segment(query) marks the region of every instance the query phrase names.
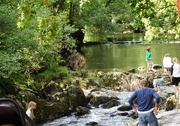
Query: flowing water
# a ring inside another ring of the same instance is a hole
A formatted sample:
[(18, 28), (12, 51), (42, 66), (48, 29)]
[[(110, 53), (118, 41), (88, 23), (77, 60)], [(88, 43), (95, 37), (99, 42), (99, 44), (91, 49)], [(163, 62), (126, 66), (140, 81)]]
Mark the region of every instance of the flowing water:
[[(97, 122), (98, 124), (98, 126), (125, 126), (126, 123), (131, 121), (134, 120), (130, 117), (117, 115), (121, 112), (116, 109), (121, 106), (117, 106), (109, 109), (104, 109), (100, 107), (98, 108), (92, 108), (90, 114), (87, 114), (83, 116), (77, 117), (73, 114), (71, 116), (65, 117), (60, 118), (55, 120), (51, 122), (48, 122), (45, 124), (41, 126), (86, 126), (86, 123), (93, 122)], [(102, 91), (118, 97), (121, 104), (127, 104), (127, 100), (131, 93), (129, 92), (121, 92), (109, 90), (105, 90), (105, 89)]]

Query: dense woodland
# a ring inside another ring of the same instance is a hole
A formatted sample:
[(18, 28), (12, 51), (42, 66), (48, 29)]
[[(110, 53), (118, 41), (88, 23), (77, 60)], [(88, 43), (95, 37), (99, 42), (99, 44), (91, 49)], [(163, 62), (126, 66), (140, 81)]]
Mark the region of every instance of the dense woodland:
[(126, 32), (145, 33), (145, 41), (150, 42), (158, 38), (159, 42), (173, 40), (178, 40), (180, 33), (180, 19), (178, 13), (176, 0), (1, 0), (0, 5), (0, 61), (0, 88), (1, 86), (0, 94), (9, 93), (13, 92), (5, 92), (7, 87), (17, 87), (20, 89), (30, 89), (34, 90), (40, 88), (45, 83), (50, 80), (56, 79), (56, 81), (61, 81), (65, 79), (70, 81), (73, 79), (74, 71), (67, 64), (66, 59), (73, 56), (72, 54), (76, 49), (78, 52), (78, 47), (82, 44), (83, 40), (86, 36), (99, 34), (97, 35), (104, 36), (114, 34), (121, 34)]

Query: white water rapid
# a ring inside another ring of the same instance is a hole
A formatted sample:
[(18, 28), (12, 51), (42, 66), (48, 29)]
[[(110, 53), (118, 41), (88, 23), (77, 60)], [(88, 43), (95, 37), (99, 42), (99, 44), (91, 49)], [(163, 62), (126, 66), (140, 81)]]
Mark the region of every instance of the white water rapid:
[[(98, 108), (92, 108), (90, 114), (87, 114), (83, 116), (77, 117), (73, 114), (70, 116), (63, 117), (55, 120), (51, 122), (48, 122), (42, 125), (43, 126), (86, 126), (87, 123), (92, 122), (96, 122), (99, 124), (95, 126), (125, 126), (126, 123), (133, 120), (131, 119), (133, 118), (116, 114), (121, 112), (116, 109), (121, 106), (117, 106), (109, 109), (104, 109), (100, 107)], [(108, 95), (113, 95), (119, 98), (119, 102), (122, 104), (120, 105), (127, 104), (127, 101), (128, 97), (132, 94), (129, 92), (123, 92), (115, 91), (104, 89), (103, 88), (101, 93), (104, 93)], [(87, 92), (88, 91), (85, 91), (85, 95)]]

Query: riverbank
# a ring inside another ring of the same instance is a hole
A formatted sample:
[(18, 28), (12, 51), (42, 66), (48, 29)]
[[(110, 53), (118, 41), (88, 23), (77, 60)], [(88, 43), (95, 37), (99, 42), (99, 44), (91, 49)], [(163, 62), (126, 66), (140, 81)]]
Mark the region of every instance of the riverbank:
[[(118, 108), (123, 105), (127, 105), (126, 104), (128, 97), (134, 92), (128, 92), (124, 91), (120, 92), (115, 90), (109, 89), (102, 89), (98, 91), (96, 91), (96, 94), (100, 96), (103, 95), (103, 96), (107, 95), (112, 96), (116, 96), (120, 99), (118, 100), (121, 104), (120, 105), (112, 107), (108, 109), (107, 109), (100, 107), (92, 107), (89, 114), (86, 114), (82, 116), (75, 116), (72, 112), (72, 115), (70, 116), (66, 116), (46, 123), (40, 126), (47, 126), (51, 125), (55, 126), (59, 125), (68, 126), (137, 126), (138, 120), (139, 119), (132, 119), (131, 117), (125, 116), (127, 112), (128, 111), (118, 111)], [(167, 111), (163, 110), (159, 110), (158, 113), (156, 113), (157, 118), (160, 125), (158, 126), (178, 126), (180, 123), (179, 119), (180, 117), (179, 115), (180, 111), (179, 109), (175, 109)], [(160, 94), (161, 98), (162, 97), (168, 93), (174, 93), (172, 86), (161, 86), (162, 91)], [(91, 92), (88, 90), (84, 90), (84, 94), (87, 95)]]
[[(91, 73), (87, 71), (81, 73), (74, 76), (74, 80), (70, 82), (65, 81), (61, 83), (58, 83), (54, 81), (51, 81), (43, 86), (40, 90), (36, 91), (19, 91), (16, 96), (9, 95), (5, 97), (11, 98), (18, 102), (25, 111), (26, 106), (29, 101), (34, 101), (37, 103), (37, 107), (34, 113), (36, 118), (35, 119), (36, 124), (45, 124), (42, 126), (48, 126), (51, 124), (50, 120), (58, 119), (54, 121), (53, 120), (52, 125), (57, 126), (55, 125), (75, 126), (80, 125), (84, 126), (88, 124), (94, 123), (101, 126), (104, 126), (104, 122), (110, 123), (114, 126), (123, 126), (124, 123), (129, 122), (133, 119), (130, 114), (132, 110), (131, 106), (127, 105), (127, 100), (133, 91), (139, 88), (139, 81), (143, 79), (147, 79), (150, 77), (155, 76), (153, 77), (161, 76), (165, 79), (166, 85), (163, 87), (161, 87), (162, 92), (160, 93), (162, 101), (160, 106), (160, 110), (170, 110), (174, 109), (173, 103), (168, 105), (167, 102), (168, 97), (174, 94), (172, 87), (168, 85), (170, 81), (169, 74), (165, 72), (161, 71), (146, 73), (137, 74), (137, 73), (115, 71), (104, 72), (100, 71)], [(106, 126), (111, 126), (110, 124)], [(55, 123), (58, 122), (58, 124)]]
[[(96, 89), (91, 87), (83, 91), (86, 97), (91, 97), (91, 99), (89, 103), (89, 105), (91, 105), (90, 113), (81, 116), (77, 116), (73, 113), (69, 116), (63, 117), (50, 122), (48, 122), (41, 126), (55, 125), (76, 126), (82, 125), (83, 126), (116, 126), (137, 126), (137, 119), (130, 118), (132, 117), (130, 116), (126, 116), (132, 112), (132, 110), (126, 110), (122, 111), (117, 109), (119, 108), (127, 105), (127, 100), (134, 90), (138, 88), (137, 84), (138, 85), (139, 80), (143, 78), (146, 78), (155, 74), (155, 76), (160, 75), (160, 73), (156, 72), (157, 73), (152, 72), (152, 73), (137, 74), (129, 73), (124, 74), (120, 72), (111, 72), (107, 73), (100, 72), (99, 71), (97, 75), (101, 78), (106, 78), (107, 83), (112, 83), (112, 81), (107, 81), (109, 80), (113, 80), (114, 85), (111, 85), (115, 87), (113, 88), (104, 87), (96, 82), (95, 86), (99, 85), (101, 88)], [(161, 98), (161, 101), (160, 108), (157, 115), (158, 120), (160, 124), (160, 126), (168, 126), (170, 125), (166, 125), (167, 120), (171, 118), (167, 116), (177, 116), (178, 112), (173, 114), (175, 108), (172, 107), (168, 108), (167, 100), (169, 96), (173, 96), (174, 92), (174, 90), (171, 85), (168, 84), (169, 80), (167, 81), (166, 79), (166, 85), (160, 85), (161, 91), (159, 94)], [(119, 100), (119, 104), (115, 105), (116, 102), (110, 100), (115, 98), (118, 102)], [(161, 73), (161, 76), (165, 76), (168, 74), (166, 73)], [(107, 107), (108, 105), (112, 107), (106, 108), (101, 108), (105, 106)], [(179, 123), (176, 121), (175, 119), (176, 123)], [(91, 84), (93, 84), (92, 81)], [(123, 83), (123, 85), (120, 84)], [(133, 123), (136, 122), (136, 124)]]

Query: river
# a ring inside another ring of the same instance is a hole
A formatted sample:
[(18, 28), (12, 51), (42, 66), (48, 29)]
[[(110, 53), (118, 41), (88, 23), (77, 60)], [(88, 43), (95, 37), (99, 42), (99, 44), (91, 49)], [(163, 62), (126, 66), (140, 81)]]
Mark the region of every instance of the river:
[(48, 122), (41, 126), (86, 126), (87, 123), (92, 122), (96, 122), (99, 124), (95, 126), (125, 126), (126, 124), (127, 123), (133, 120), (131, 117), (117, 115), (121, 112), (117, 110), (117, 108), (124, 104), (127, 104), (127, 100), (131, 94), (130, 92), (124, 92), (114, 91), (105, 89), (101, 89), (104, 90), (102, 91), (118, 97), (121, 104), (120, 106), (113, 107), (109, 109), (104, 109), (100, 107), (98, 108), (92, 108), (90, 112), (90, 114), (87, 114), (83, 116), (77, 117), (72, 113), (72, 115), (67, 117), (63, 117), (50, 122)]
[(162, 65), (162, 61), (165, 53), (169, 53), (171, 57), (178, 57), (176, 58), (180, 59), (180, 44), (176, 43), (162, 44), (163, 43), (159, 44), (111, 44), (106, 44), (89, 46), (83, 47), (82, 51), (83, 50), (87, 59), (87, 69), (99, 71), (99, 70), (104, 71), (115, 69), (125, 70), (136, 69), (136, 72), (138, 67), (143, 67), (146, 69), (145, 55), (147, 47), (151, 47), (152, 57), (153, 63)]

